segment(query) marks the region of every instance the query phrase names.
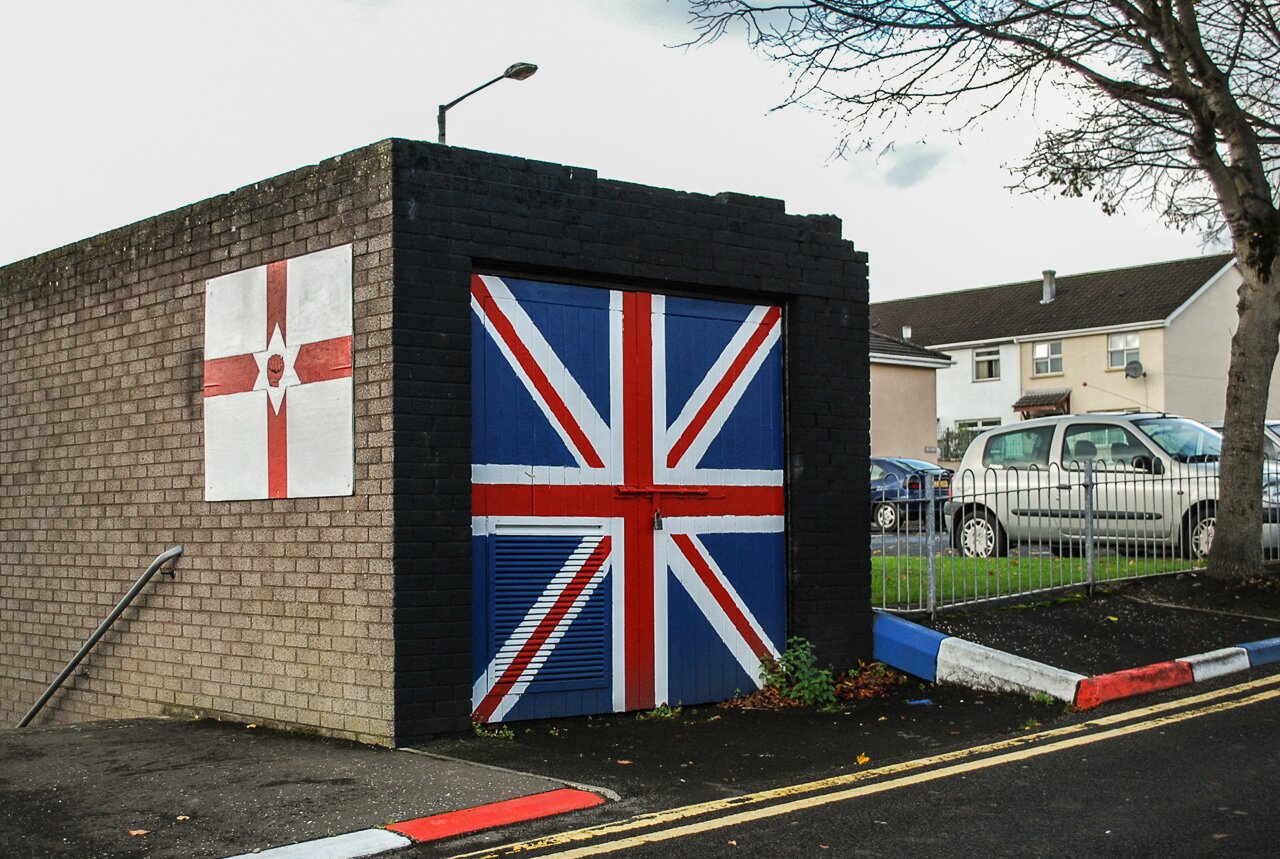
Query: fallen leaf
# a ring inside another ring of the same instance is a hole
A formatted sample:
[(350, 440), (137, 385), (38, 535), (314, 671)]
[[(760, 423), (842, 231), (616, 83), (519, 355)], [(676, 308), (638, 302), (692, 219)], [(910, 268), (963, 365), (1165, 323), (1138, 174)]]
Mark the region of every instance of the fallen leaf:
[(737, 846), (737, 841), (735, 840), (729, 840), (728, 839), (727, 844), (731, 846)]
[(129, 829), (127, 833), (131, 836), (143, 836), (149, 834), (149, 830), (141, 829)]
[(1230, 837), (1228, 834), (1220, 833), (1214, 833), (1213, 838), (1217, 840), (1226, 839)]
[(620, 765), (630, 765), (634, 763), (632, 760), (624, 759), (619, 759), (615, 762)]
[(248, 729), (253, 729), (257, 727), (256, 723), (251, 723), (244, 726)]
[(867, 764), (871, 760), (865, 753), (861, 753), (857, 756), (856, 761), (859, 765), (863, 765)]
[(177, 821), (183, 822), (187, 821), (191, 818), (186, 815), (178, 815), (176, 818)]
[(1107, 616), (1106, 619), (1111, 622), (1118, 622), (1119, 618), (1116, 616)]

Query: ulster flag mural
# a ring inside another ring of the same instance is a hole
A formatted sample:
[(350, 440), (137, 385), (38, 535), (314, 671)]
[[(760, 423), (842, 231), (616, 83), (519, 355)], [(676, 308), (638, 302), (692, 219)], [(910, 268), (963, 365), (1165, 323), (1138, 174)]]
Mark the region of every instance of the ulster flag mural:
[(346, 245), (210, 279), (206, 285), (204, 392), (206, 501), (347, 495), (353, 493), (352, 264), (351, 247)]
[(785, 577), (781, 309), (774, 306), (721, 302), (477, 275), (472, 281), (473, 407), (474, 720), (484, 722), (642, 709), (723, 699), (758, 686), (761, 661), (776, 656), (785, 640)]

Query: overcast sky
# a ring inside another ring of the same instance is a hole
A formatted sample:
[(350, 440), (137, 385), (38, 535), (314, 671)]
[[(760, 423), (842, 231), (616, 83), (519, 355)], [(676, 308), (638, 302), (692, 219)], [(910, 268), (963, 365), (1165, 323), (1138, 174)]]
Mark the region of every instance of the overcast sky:
[(751, 52), (740, 35), (697, 50), (668, 47), (691, 38), (683, 0), (223, 0), (217, 2), (73, 2), (13, 4), (6, 9), (0, 75), (5, 87), (6, 131), (0, 141), (0, 264), (8, 263), (389, 137), (436, 139), (435, 108), (501, 72), (511, 61), (533, 61), (540, 71), (525, 82), (503, 81), (449, 111), (449, 144), (592, 168), (602, 177), (710, 194), (732, 191), (785, 199), (789, 213), (833, 213), (843, 220), (845, 238), (870, 254), (872, 301), (1038, 278), (1045, 267), (1066, 274), (1204, 254), (1199, 236), (1167, 230), (1145, 209), (1106, 218), (1088, 201), (1015, 195), (1003, 165), (1026, 153), (1036, 126), (1028, 116), (992, 122), (963, 138), (923, 124), (883, 135), (890, 151), (836, 160), (837, 126), (817, 112), (796, 108), (771, 111), (788, 94), (787, 70)]

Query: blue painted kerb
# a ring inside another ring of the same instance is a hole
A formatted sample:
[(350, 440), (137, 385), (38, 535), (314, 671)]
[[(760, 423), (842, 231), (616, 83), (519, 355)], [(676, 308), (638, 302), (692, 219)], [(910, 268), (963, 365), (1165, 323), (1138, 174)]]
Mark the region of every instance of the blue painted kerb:
[(1238, 645), (1248, 653), (1251, 666), (1257, 666), (1274, 662), (1280, 661), (1280, 638), (1271, 638)]
[(935, 681), (937, 657), (941, 642), (950, 636), (881, 611), (876, 611), (873, 623), (873, 657), (893, 668), (931, 682)]

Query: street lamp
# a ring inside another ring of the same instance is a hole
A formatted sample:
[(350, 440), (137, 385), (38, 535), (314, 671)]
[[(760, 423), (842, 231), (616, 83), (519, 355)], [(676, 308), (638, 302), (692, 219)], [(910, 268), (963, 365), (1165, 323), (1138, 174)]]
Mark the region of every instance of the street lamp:
[(443, 145), (446, 141), (446, 111), (470, 96), (504, 79), (510, 79), (521, 81), (533, 75), (537, 70), (537, 65), (525, 62), (519, 62), (511, 65), (500, 75), (489, 81), (477, 87), (448, 103), (440, 105), (438, 111), (438, 142)]

